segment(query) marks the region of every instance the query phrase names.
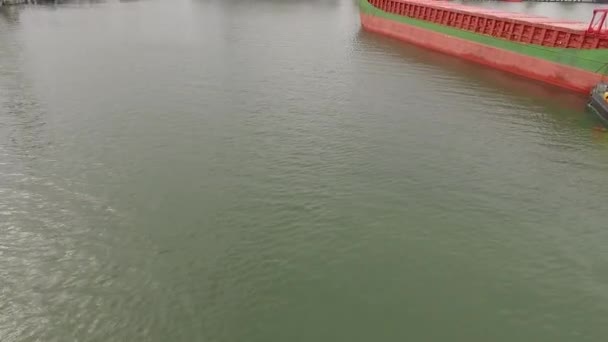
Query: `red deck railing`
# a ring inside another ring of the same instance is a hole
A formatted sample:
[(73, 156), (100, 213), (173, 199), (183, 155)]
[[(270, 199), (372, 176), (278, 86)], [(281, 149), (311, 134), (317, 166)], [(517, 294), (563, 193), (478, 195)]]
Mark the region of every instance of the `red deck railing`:
[(549, 18), (519, 13), (511, 13), (468, 6), (444, 1), (422, 0), (369, 0), (372, 5), (387, 12), (473, 32), (522, 43), (551, 47), (582, 49), (591, 49), (608, 48), (608, 9), (598, 9), (594, 11), (594, 16), (589, 26), (583, 23)]
[(606, 20), (608, 13), (608, 9), (594, 9), (593, 16), (590, 22), (587, 32), (588, 35), (607, 36), (608, 34), (608, 24)]

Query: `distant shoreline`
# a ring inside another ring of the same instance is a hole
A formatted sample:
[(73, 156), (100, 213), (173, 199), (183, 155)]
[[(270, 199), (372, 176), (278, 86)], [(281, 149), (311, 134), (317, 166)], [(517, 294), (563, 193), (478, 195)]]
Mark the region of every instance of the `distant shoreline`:
[(0, 7), (6, 5), (14, 5), (23, 4), (27, 3), (27, 0), (0, 0)]

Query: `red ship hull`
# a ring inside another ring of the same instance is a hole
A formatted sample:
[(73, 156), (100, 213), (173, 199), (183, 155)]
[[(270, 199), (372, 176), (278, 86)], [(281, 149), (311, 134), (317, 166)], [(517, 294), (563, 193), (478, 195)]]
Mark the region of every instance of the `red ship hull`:
[(451, 36), (425, 29), (367, 14), (361, 12), (360, 17), (362, 25), (366, 30), (389, 36), (403, 41), (455, 56), (498, 69), (579, 92), (588, 93), (603, 77), (599, 74), (565, 65), (503, 49)]

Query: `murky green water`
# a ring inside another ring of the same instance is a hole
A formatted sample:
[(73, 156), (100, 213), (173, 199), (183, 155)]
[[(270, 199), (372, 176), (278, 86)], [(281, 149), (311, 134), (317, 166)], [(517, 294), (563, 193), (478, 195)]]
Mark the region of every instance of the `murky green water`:
[(585, 98), (360, 31), (355, 1), (241, 1), (153, 0), (149, 1), (85, 3), (2, 9), (0, 13), (0, 338), (1, 342), (41, 341), (349, 341), (603, 341), (608, 335), (608, 224), (606, 218), (608, 167), (608, 135), (592, 130), (598, 122), (583, 111)]

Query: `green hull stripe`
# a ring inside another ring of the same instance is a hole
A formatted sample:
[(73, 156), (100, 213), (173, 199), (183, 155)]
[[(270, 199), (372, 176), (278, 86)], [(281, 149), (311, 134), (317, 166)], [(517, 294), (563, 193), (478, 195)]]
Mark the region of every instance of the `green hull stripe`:
[(360, 0), (360, 9), (363, 13), (422, 28), (467, 40), (515, 52), (522, 54), (547, 60), (561, 64), (567, 65), (594, 72), (608, 74), (608, 49), (574, 49), (552, 48), (535, 45), (524, 44), (480, 34), (412, 18), (394, 14), (383, 11), (373, 6), (366, 0)]

